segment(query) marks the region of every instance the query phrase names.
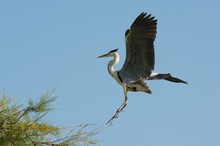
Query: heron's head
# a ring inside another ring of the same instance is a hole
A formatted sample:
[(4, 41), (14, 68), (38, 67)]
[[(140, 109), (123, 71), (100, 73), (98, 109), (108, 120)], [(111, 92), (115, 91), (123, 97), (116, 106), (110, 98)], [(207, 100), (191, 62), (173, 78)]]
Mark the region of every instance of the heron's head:
[(117, 52), (118, 49), (115, 49), (108, 52), (109, 53), (96, 57), (99, 58), (110, 57), (114, 56), (115, 52)]

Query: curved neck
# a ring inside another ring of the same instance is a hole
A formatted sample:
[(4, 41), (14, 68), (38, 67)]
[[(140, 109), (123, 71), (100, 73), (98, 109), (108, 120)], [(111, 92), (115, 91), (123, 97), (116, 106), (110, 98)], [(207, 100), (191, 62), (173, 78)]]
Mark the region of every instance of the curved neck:
[(114, 52), (114, 54), (113, 58), (114, 56), (113, 60), (111, 60), (108, 64), (108, 70), (111, 75), (111, 76), (115, 77), (116, 75), (116, 73), (114, 69), (114, 65), (118, 63), (120, 58), (118, 53), (116, 52)]

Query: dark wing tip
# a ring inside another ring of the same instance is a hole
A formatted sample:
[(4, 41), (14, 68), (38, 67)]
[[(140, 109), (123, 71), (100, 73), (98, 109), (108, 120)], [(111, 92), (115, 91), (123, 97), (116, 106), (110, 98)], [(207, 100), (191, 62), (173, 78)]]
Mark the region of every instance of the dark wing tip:
[(181, 79), (174, 77), (169, 74), (169, 76), (163, 79), (165, 79), (165, 80), (177, 83), (181, 83), (188, 84), (187, 82)]
[(171, 76), (171, 74), (169, 73), (167, 74), (159, 74), (152, 76), (149, 77), (148, 80), (159, 80), (163, 79), (171, 82), (180, 83), (189, 84), (187, 82), (181, 79)]
[[(131, 28), (133, 28), (138, 25), (139, 25), (145, 21), (145, 22), (151, 20), (149, 21), (153, 22), (153, 24), (157, 25), (157, 19), (155, 19), (155, 17), (150, 14), (145, 13), (147, 12), (142, 12), (134, 21), (131, 26)], [(126, 36), (129, 34), (130, 30), (131, 29), (127, 29), (125, 33), (125, 37)]]
[(134, 25), (138, 24), (138, 23), (143, 21), (144, 20), (150, 20), (156, 22), (157, 20), (158, 19), (154, 19), (156, 18), (150, 14), (148, 14), (144, 12), (142, 12), (135, 20), (132, 25), (131, 27)]

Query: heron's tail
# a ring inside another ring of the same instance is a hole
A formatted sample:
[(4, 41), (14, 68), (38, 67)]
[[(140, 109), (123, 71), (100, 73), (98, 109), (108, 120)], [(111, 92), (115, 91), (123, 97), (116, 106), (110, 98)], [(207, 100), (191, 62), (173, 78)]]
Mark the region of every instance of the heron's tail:
[(162, 79), (172, 82), (178, 83), (182, 83), (189, 84), (187, 82), (175, 77), (172, 77), (171, 74), (158, 74), (151, 76), (147, 79), (150, 80), (158, 80)]

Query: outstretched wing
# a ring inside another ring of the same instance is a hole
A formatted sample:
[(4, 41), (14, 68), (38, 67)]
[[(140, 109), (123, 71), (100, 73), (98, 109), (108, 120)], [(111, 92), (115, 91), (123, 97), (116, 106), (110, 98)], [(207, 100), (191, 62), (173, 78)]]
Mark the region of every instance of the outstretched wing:
[(126, 59), (124, 64), (121, 70), (119, 71), (119, 75), (122, 79), (122, 80), (127, 82), (137, 80), (141, 78), (145, 79), (150, 76), (151, 72), (154, 68), (155, 61), (154, 54), (154, 42), (156, 35), (157, 20), (153, 17), (151, 15), (147, 15), (147, 13), (141, 13), (135, 20), (131, 26), (131, 28), (127, 30), (125, 34), (126, 48)]

